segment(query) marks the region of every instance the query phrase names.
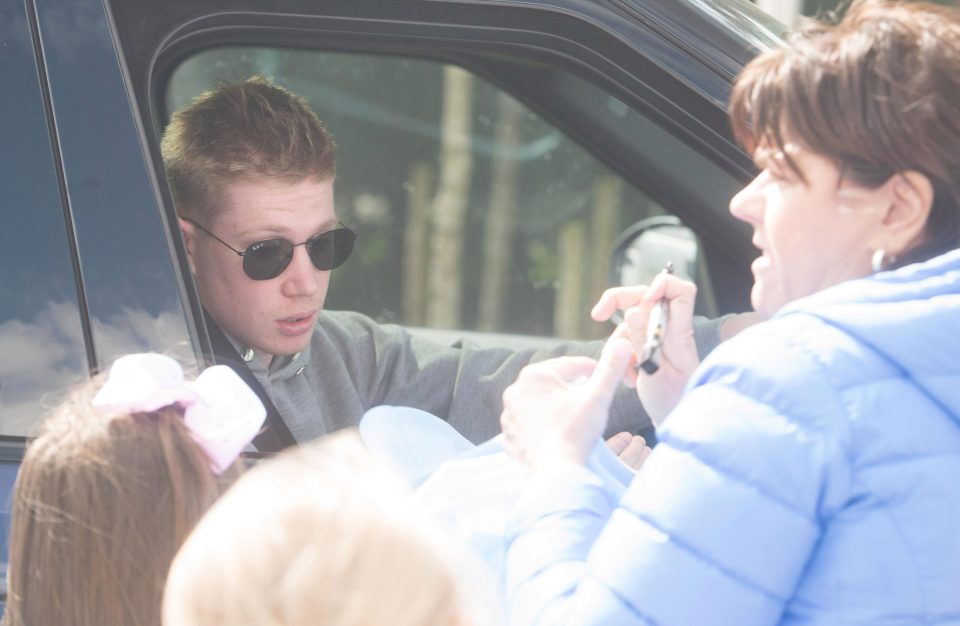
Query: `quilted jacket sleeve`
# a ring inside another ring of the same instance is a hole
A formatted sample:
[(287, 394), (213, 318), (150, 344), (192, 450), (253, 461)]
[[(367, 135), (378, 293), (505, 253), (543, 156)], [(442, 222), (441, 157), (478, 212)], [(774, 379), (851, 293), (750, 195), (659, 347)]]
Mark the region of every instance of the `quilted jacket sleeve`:
[(683, 402), (667, 420), (655, 451), (615, 509), (586, 469), (541, 477), (520, 505), (507, 557), (508, 598), (512, 625), (633, 625), (684, 626), (703, 624), (747, 626), (777, 624), (821, 533), (821, 521), (844, 499), (850, 474), (841, 436), (831, 430), (841, 419), (842, 404), (813, 357), (780, 336), (754, 332), (751, 340), (720, 348), (700, 371)]

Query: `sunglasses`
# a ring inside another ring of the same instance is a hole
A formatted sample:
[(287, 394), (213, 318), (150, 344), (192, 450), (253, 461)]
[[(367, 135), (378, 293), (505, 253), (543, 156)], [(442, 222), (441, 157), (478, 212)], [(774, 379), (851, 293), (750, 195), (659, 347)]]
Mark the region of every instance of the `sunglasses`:
[(222, 239), (191, 219), (182, 218), (187, 221), (243, 258), (243, 271), (252, 280), (269, 280), (277, 277), (288, 267), (292, 259), (294, 248), (301, 245), (306, 246), (311, 261), (318, 270), (325, 271), (335, 269), (344, 263), (351, 254), (357, 235), (351, 230), (341, 224), (339, 228), (321, 233), (303, 242), (295, 244), (286, 239), (276, 238), (254, 242), (241, 251), (234, 248)]

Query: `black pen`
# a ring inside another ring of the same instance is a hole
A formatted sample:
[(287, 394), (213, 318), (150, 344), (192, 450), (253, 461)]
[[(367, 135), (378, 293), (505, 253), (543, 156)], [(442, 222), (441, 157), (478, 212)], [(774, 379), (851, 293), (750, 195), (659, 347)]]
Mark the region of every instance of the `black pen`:
[[(639, 367), (650, 376), (658, 371), (661, 360), (662, 346), (669, 316), (669, 303), (665, 296), (657, 302), (651, 311), (648, 322), (646, 339), (641, 356)], [(673, 274), (673, 266), (672, 261), (668, 261), (661, 272)]]

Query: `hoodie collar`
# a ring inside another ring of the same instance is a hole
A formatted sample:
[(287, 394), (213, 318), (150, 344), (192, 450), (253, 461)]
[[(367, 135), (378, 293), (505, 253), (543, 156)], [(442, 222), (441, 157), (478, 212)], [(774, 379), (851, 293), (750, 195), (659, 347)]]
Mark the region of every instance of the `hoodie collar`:
[(290, 355), (278, 355), (273, 358), (269, 366), (266, 365), (254, 355), (252, 348), (241, 343), (231, 336), (225, 335), (252, 372), (260, 378), (266, 378), (272, 381), (287, 379), (301, 374), (309, 362), (312, 342), (308, 343), (304, 350)]

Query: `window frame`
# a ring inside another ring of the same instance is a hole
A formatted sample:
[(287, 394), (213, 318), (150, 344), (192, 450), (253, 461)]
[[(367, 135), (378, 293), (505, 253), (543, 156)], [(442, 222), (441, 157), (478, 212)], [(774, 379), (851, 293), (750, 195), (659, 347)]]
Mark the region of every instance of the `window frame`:
[[(132, 93), (145, 124), (147, 144), (160, 175), (159, 139), (167, 117), (164, 94), (171, 73), (182, 60), (205, 49), (224, 46), (264, 46), (411, 57), (458, 65), (501, 88), (575, 139), (591, 154), (668, 210), (677, 214), (700, 235), (707, 265), (724, 269), (713, 279), (722, 310), (733, 310), (729, 302), (748, 303), (750, 247), (747, 229), (731, 227), (724, 197), (709, 211), (683, 213), (669, 190), (657, 191), (643, 181), (628, 155), (607, 153), (592, 138), (590, 125), (573, 115), (559, 116), (541, 106), (518, 85), (507, 82), (493, 70), (490, 60), (502, 57), (533, 58), (586, 79), (659, 124), (680, 141), (705, 156), (736, 181), (746, 182), (754, 170), (750, 159), (731, 141), (724, 108), (717, 105), (717, 94), (729, 89), (730, 77), (679, 49), (665, 53), (685, 57), (664, 63), (664, 35), (621, 15), (598, 7), (600, 22), (567, 7), (584, 3), (556, 0), (556, 6), (519, 6), (514, 3), (430, 0), (309, 3), (292, 0), (278, 0), (268, 5), (247, 1), (241, 10), (223, 0), (199, 0), (187, 6), (140, 0), (107, 0), (114, 22), (119, 28), (117, 40)], [(209, 346), (198, 305), (193, 310), (201, 350)], [(173, 205), (165, 185), (161, 185), (167, 224), (175, 224)], [(676, 63), (686, 63), (700, 84), (676, 75)], [(135, 22), (140, 27), (136, 38), (127, 26)], [(179, 241), (179, 234), (173, 225), (167, 236)], [(198, 301), (190, 280), (191, 302)], [(186, 264), (180, 249), (179, 263)]]

